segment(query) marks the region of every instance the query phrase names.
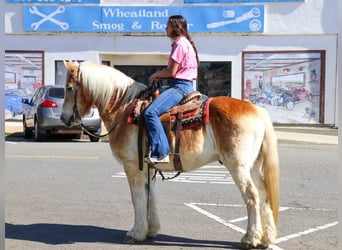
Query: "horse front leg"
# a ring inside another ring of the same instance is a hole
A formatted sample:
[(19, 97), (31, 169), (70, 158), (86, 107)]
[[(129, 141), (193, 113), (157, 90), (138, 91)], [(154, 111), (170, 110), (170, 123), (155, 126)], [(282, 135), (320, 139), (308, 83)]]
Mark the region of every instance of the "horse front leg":
[(150, 173), (151, 173), (149, 176), (150, 180), (150, 184), (146, 186), (148, 207), (147, 206), (148, 212), (148, 228), (147, 237), (151, 238), (155, 238), (160, 229), (160, 224), (158, 215), (156, 198), (155, 189), (155, 180), (156, 179), (152, 180), (153, 176), (153, 169), (149, 169)]
[(127, 164), (126, 163), (124, 167), (127, 178), (129, 185), (134, 212), (134, 224), (132, 230), (128, 231), (123, 242), (125, 243), (132, 244), (145, 240), (147, 235), (148, 230), (147, 207), (147, 200), (146, 187), (147, 183), (146, 172), (140, 171), (136, 165)]

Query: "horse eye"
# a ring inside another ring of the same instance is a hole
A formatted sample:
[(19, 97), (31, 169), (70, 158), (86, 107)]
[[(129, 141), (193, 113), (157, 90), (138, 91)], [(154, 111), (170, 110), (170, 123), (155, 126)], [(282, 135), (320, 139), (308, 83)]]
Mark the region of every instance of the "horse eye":
[(65, 88), (67, 91), (71, 91), (73, 88), (74, 87), (68, 86)]

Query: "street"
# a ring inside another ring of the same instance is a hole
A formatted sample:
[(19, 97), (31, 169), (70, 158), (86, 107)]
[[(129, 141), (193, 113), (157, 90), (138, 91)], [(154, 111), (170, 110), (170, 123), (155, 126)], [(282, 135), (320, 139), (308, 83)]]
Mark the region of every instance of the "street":
[[(173, 180), (162, 182), (159, 176), (156, 181), (161, 227), (159, 235), (154, 239), (135, 245), (125, 245), (121, 243), (126, 233), (133, 224), (133, 212), (128, 185), (122, 168), (115, 160), (111, 153), (107, 142), (91, 143), (87, 140), (75, 141), (50, 141), (38, 143), (20, 138), (6, 138), (6, 219), (6, 249), (196, 249), (239, 249), (242, 233), (246, 228), (246, 211), (239, 192), (226, 169), (217, 162), (203, 167), (196, 171), (182, 174)], [(268, 249), (337, 249), (338, 236), (337, 207), (337, 145), (290, 143), (279, 143), (280, 163), (280, 213), (277, 242)]]

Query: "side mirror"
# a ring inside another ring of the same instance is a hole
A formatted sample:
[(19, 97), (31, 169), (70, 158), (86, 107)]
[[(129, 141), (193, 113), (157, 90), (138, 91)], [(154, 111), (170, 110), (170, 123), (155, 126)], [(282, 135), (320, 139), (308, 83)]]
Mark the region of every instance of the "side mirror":
[(25, 98), (23, 98), (22, 101), (23, 104), (29, 104), (29, 99)]

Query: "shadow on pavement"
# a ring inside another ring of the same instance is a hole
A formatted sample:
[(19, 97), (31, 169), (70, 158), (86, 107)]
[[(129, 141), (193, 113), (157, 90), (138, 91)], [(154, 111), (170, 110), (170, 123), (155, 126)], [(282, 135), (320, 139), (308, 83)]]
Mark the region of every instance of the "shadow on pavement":
[[(10, 239), (30, 241), (38, 242), (52, 245), (82, 243), (100, 243), (123, 244), (122, 241), (126, 235), (126, 231), (115, 229), (111, 229), (94, 226), (86, 225), (49, 224), (43, 223), (25, 225), (5, 223), (5, 235), (6, 239)], [(147, 240), (137, 245), (142, 246), (168, 246), (206, 248), (214, 249), (215, 248), (240, 249), (240, 243), (238, 242), (214, 241), (193, 239), (171, 236), (160, 234), (154, 239)]]
[(22, 132), (14, 132), (16, 133), (12, 133), (5, 136), (5, 141), (12, 142), (30, 142), (35, 143), (54, 142), (90, 142), (89, 140), (75, 139), (69, 138), (66, 136), (62, 137), (57, 135), (55, 136), (49, 136), (48, 138), (42, 139), (39, 141), (35, 141), (33, 138), (29, 139), (24, 138)]

